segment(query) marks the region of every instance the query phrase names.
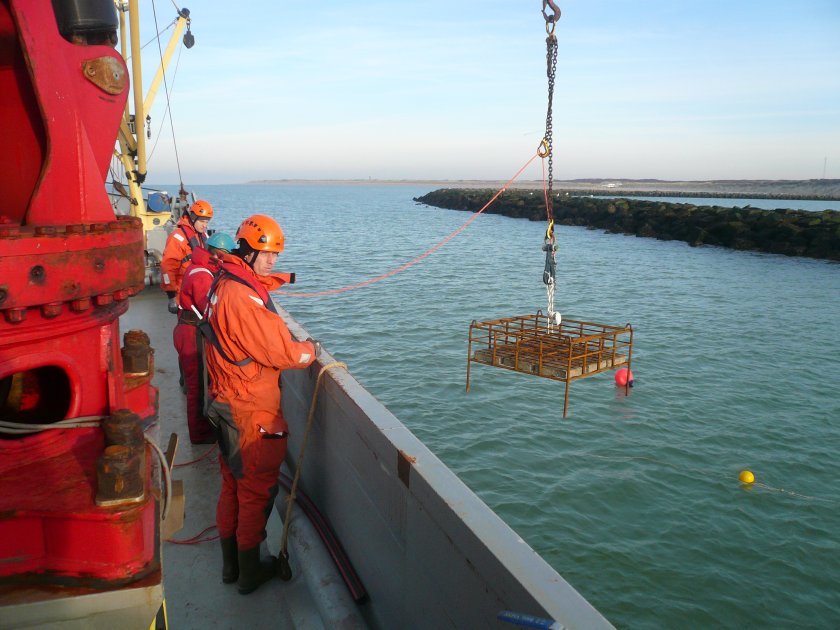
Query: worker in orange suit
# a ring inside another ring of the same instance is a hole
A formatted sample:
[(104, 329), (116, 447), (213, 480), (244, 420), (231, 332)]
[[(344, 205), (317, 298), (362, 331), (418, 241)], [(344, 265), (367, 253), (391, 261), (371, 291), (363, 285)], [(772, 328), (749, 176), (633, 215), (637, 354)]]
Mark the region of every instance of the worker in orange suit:
[(183, 277), (190, 262), (193, 250), (198, 247), (204, 247), (206, 240), (205, 234), (209, 223), (213, 216), (213, 209), (210, 203), (204, 200), (197, 200), (181, 218), (176, 226), (175, 230), (169, 235), (164, 250), (161, 262), (161, 288), (166, 292), (169, 299), (168, 304), (168, 310), (174, 314), (178, 313), (178, 295)]
[(278, 223), (268, 216), (256, 215), (245, 220), (236, 232), (237, 248), (229, 255), (222, 255), (222, 269), (210, 292), (207, 330), (206, 361), (210, 384), (208, 418), (216, 428), (219, 442), (222, 485), (216, 515), (223, 556), (223, 582), (237, 581), (240, 594), (250, 593), (275, 574), (274, 557), (267, 561), (260, 559), (260, 544), (265, 537), (265, 526), (278, 490), (279, 469), (286, 455), (288, 426), (282, 414), (279, 378), (282, 370), (308, 367), (315, 359), (320, 346), (313, 340), (295, 341), (268, 294), (294, 278), (286, 274), (271, 274), (278, 255), (284, 249), (284, 235)]
[(200, 370), (203, 354), (199, 352), (197, 325), (203, 318), (206, 311), (208, 294), (221, 262), (220, 257), (222, 253), (228, 253), (237, 247), (233, 237), (225, 233), (216, 232), (206, 240), (206, 249), (198, 247), (193, 250), (191, 262), (184, 275), (179, 296), (178, 322), (173, 331), (173, 340), (177, 352), (186, 390), (187, 425), (191, 443), (196, 444), (207, 444), (216, 442), (216, 433), (204, 415), (203, 384), (200, 377)]

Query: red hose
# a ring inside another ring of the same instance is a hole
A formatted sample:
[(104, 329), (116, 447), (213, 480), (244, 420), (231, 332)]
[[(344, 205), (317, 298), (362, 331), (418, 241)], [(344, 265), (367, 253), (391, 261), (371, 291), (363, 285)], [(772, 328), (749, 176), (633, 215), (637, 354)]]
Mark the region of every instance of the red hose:
[[(360, 603), (367, 599), (368, 595), (360, 579), (336, 535), (327, 521), (309, 497), (298, 487), (296, 491), (296, 501), (315, 529), (333, 560), (354, 601)], [(287, 491), (291, 491), (291, 480), (284, 472), (279, 475), (279, 481)]]

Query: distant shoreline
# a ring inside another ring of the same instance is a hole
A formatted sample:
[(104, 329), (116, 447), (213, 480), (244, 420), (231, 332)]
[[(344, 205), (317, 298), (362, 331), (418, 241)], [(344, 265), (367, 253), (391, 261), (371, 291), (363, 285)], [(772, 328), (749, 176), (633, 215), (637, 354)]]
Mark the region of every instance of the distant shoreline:
[[(554, 190), (558, 192), (565, 191), (594, 196), (641, 196), (746, 198), (840, 200), (840, 179), (799, 180), (716, 180), (674, 181), (650, 179), (577, 179), (554, 181)], [(248, 181), (245, 185), (267, 185), (376, 186), (428, 186), (436, 188), (484, 189), (500, 189), (506, 182), (499, 180), (460, 180), (402, 179), (396, 180), (372, 179), (277, 179)], [(542, 180), (522, 180), (511, 184), (510, 189), (534, 190), (543, 188)]]

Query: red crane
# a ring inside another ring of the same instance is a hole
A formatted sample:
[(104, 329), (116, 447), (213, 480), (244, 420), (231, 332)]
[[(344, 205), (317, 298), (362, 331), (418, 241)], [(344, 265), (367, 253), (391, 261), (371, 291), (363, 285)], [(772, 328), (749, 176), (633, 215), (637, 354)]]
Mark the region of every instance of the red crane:
[(158, 501), (152, 479), (154, 452), (144, 439), (144, 428), (157, 421), (157, 390), (151, 384), (153, 363), (147, 337), (140, 331), (129, 331), (121, 348), (119, 318), (129, 307), (128, 298), (144, 288), (144, 245), (140, 219), (114, 216), (104, 184), (128, 93), (129, 76), (123, 58), (115, 51), (117, 16), (112, 0), (53, 2), (49, 0), (0, 0), (0, 349), (0, 618), (18, 628), (59, 620), (68, 613), (68, 598), (74, 598), (77, 617), (83, 609), (92, 627), (116, 627), (115, 619), (153, 620), (162, 600)]

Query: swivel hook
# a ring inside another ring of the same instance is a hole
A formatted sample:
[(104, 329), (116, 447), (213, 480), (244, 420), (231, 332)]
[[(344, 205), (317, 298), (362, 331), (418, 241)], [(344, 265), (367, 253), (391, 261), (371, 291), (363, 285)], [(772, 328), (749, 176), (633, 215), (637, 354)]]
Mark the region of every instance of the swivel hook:
[[(560, 18), (561, 12), (553, 0), (543, 0), (542, 5), (542, 13), (546, 22), (546, 31), (549, 36), (553, 35), (555, 26), (557, 21)], [(546, 7), (550, 7), (552, 14), (550, 15), (546, 13)]]
[(550, 243), (554, 244), (555, 240), (554, 229), (554, 220), (550, 219), (547, 226), (544, 239), (546, 244)]

